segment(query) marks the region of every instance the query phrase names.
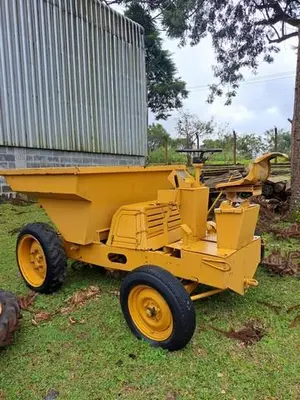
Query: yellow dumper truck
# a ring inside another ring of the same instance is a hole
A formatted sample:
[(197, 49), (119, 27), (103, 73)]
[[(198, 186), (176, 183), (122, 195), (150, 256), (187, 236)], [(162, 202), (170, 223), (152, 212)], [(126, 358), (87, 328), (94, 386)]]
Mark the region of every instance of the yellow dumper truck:
[[(254, 275), (260, 261), (261, 251), (261, 240), (255, 233), (259, 212), (259, 206), (239, 197), (239, 193), (260, 194), (262, 182), (268, 178), (270, 171), (270, 160), (277, 155), (273, 153), (259, 158), (251, 166), (248, 175), (239, 181), (221, 184), (217, 186), (227, 197), (215, 211), (215, 221), (208, 221), (209, 189), (202, 184), (200, 178), (202, 164), (195, 163), (195, 176), (191, 175), (185, 166), (133, 167), (81, 167), (45, 169), (1, 170), (0, 175), (4, 176), (13, 191), (24, 193), (37, 199), (55, 225), (58, 232), (46, 224), (34, 223), (25, 226), (19, 234), (16, 250), (19, 269), (27, 285), (39, 293), (51, 293), (58, 289), (65, 279), (68, 259), (77, 260), (111, 269), (116, 269), (130, 272), (122, 282), (120, 294), (121, 307), (129, 327), (137, 337), (149, 341), (152, 345), (174, 350), (184, 347), (192, 338), (195, 328), (195, 313), (193, 301), (230, 289), (243, 296), (249, 288), (257, 285)], [(198, 292), (201, 285), (211, 286), (210, 291)]]

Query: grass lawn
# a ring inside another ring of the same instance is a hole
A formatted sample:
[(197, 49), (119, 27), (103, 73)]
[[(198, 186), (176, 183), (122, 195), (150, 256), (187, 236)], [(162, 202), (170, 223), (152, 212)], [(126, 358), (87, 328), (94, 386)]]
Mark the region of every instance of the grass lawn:
[[(0, 400), (42, 400), (52, 388), (59, 393), (58, 400), (135, 399), (222, 399), (251, 400), (300, 399), (300, 324), (293, 328), (289, 327), (300, 310), (287, 313), (287, 309), (300, 303), (300, 280), (290, 277), (272, 277), (260, 267), (256, 276), (260, 283), (258, 288), (250, 290), (245, 297), (226, 292), (196, 303), (197, 327), (194, 337), (186, 349), (174, 353), (152, 348), (134, 338), (126, 326), (115, 291), (120, 287), (120, 281), (104, 276), (99, 268), (69, 269), (68, 277), (63, 289), (51, 296), (38, 295), (33, 307), (35, 311), (53, 312), (66, 305), (65, 301), (77, 290), (93, 285), (101, 288), (100, 296), (91, 300), (68, 315), (58, 315), (36, 327), (32, 323), (32, 314), (24, 312), (20, 331), (15, 336), (14, 344), (0, 353)], [(48, 221), (42, 211), (34, 206), (16, 206), (0, 204), (0, 287), (13, 291), (21, 296), (28, 292), (19, 275), (15, 260), (15, 242), (18, 228), (28, 222)], [(210, 326), (223, 330), (239, 329), (252, 319), (259, 320), (266, 328), (266, 334), (261, 341), (252, 346), (244, 347), (237, 340), (226, 338)], [(288, 248), (297, 248), (298, 241), (275, 242), (271, 235), (267, 235), (267, 245)], [(281, 307), (279, 314), (260, 302), (267, 302)], [(84, 322), (73, 324), (69, 323), (70, 316), (75, 320)]]

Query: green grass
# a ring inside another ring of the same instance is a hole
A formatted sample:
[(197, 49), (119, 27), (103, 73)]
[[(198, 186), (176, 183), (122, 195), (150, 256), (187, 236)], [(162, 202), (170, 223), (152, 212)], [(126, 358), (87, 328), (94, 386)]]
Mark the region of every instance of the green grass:
[[(260, 268), (256, 276), (260, 283), (258, 288), (250, 290), (244, 298), (229, 291), (196, 303), (197, 327), (194, 337), (188, 347), (182, 351), (171, 353), (162, 350), (150, 348), (147, 344), (135, 339), (129, 331), (122, 316), (118, 299), (112, 292), (120, 287), (120, 281), (103, 276), (98, 268), (91, 268), (74, 270), (70, 268), (67, 280), (62, 290), (52, 296), (38, 296), (33, 309), (52, 312), (65, 305), (65, 300), (78, 289), (98, 285), (101, 289), (100, 297), (89, 301), (86, 305), (77, 309), (70, 315), (76, 320), (84, 319), (84, 324), (70, 325), (68, 315), (57, 315), (50, 322), (41, 323), (37, 328), (31, 324), (32, 314), (24, 312), (21, 329), (15, 336), (14, 344), (0, 353), (0, 399), (15, 400), (41, 400), (52, 388), (60, 393), (59, 400), (134, 399), (214, 399), (243, 400), (300, 399), (300, 326), (290, 329), (290, 325), (297, 314), (297, 310), (289, 314), (285, 311), (290, 307), (300, 303), (300, 283), (298, 279), (287, 277), (272, 277)], [(15, 258), (15, 232), (19, 227), (28, 222), (48, 221), (42, 211), (33, 206), (18, 207), (9, 205), (0, 205), (0, 287), (25, 295), (27, 290), (18, 273)], [(258, 319), (266, 326), (267, 334), (261, 341), (250, 347), (244, 348), (236, 341), (225, 337), (209, 327), (213, 326), (225, 330), (240, 328), (251, 319)], [(283, 307), (280, 314), (261, 304), (260, 300)], [(267, 245), (274, 246), (274, 237), (267, 235)], [(297, 242), (292, 242), (293, 247), (297, 247)]]

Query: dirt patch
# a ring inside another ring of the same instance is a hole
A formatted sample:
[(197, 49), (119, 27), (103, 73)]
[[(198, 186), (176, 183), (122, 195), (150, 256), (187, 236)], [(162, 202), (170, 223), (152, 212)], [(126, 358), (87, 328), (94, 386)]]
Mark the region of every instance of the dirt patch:
[(228, 338), (234, 339), (240, 341), (245, 346), (249, 346), (253, 345), (261, 340), (266, 333), (265, 326), (261, 322), (256, 320), (252, 320), (247, 323), (241, 330), (236, 331), (232, 329), (229, 331), (224, 331), (214, 327), (212, 329), (222, 334)]
[(271, 273), (275, 275), (286, 276), (284, 275), (295, 276), (300, 276), (300, 251), (291, 251), (283, 253), (279, 250), (275, 250), (267, 257), (263, 261), (261, 265), (267, 269)]

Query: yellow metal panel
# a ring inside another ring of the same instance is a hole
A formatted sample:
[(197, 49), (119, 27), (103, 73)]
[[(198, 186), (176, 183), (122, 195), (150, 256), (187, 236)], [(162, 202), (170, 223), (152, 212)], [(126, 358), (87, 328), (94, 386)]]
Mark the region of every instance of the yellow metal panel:
[(89, 241), (97, 240), (97, 232), (95, 231), (91, 238), (87, 238), (88, 227), (89, 223), (89, 216), (91, 213), (92, 203), (87, 201), (77, 199), (76, 201), (70, 199), (40, 198), (39, 202), (46, 211), (50, 218), (55, 224), (64, 238), (69, 240), (74, 243), (82, 244), (86, 244), (89, 239)]
[(137, 249), (138, 245), (137, 224), (138, 223), (137, 219), (138, 213), (134, 211), (128, 211), (122, 209), (118, 214), (114, 230), (110, 240), (111, 245), (119, 247), (125, 247)]
[(209, 190), (207, 187), (199, 187), (191, 189), (180, 189), (180, 211), (182, 223), (188, 225), (192, 232), (192, 236), (193, 240), (197, 240), (203, 238), (206, 234), (207, 212), (208, 208)]
[[(122, 206), (133, 203), (155, 200), (159, 189), (171, 189), (172, 185), (168, 180), (169, 173), (176, 168), (185, 170), (185, 166), (164, 166), (160, 167), (99, 167), (30, 169), (26, 170), (10, 170), (0, 171), (5, 176), (8, 183), (14, 191), (23, 192), (38, 198), (48, 214), (66, 240), (71, 242), (88, 244), (93, 242), (97, 231), (110, 227), (113, 215)], [(51, 201), (44, 201), (44, 199), (51, 199)], [(72, 200), (67, 202), (61, 200)], [(86, 199), (86, 203), (81, 201)], [(83, 206), (84, 210), (79, 210)]]
[(220, 208), (215, 210), (216, 223), (217, 229), (217, 235), (218, 247), (221, 249), (238, 249), (246, 245), (252, 241), (254, 235), (259, 213), (259, 206), (257, 205), (246, 203), (238, 207), (233, 207), (228, 201), (224, 201), (221, 205)]
[(157, 202), (160, 203), (177, 203), (179, 199), (179, 191), (172, 189), (168, 190), (158, 190), (157, 198)]
[[(211, 252), (203, 253), (199, 253), (186, 250), (181, 250), (181, 258), (175, 257), (166, 252), (158, 251), (137, 251), (133, 249), (123, 248), (96, 243), (85, 246), (74, 246), (70, 243), (65, 244), (67, 254), (69, 258), (113, 269), (120, 269), (126, 271), (130, 271), (142, 265), (150, 264), (162, 267), (170, 272), (177, 277), (205, 284), (220, 289), (230, 289), (244, 295), (244, 290), (245, 280), (252, 279), (259, 262), (260, 248), (260, 240), (258, 237), (249, 244), (237, 251), (228, 252), (228, 255), (217, 256), (219, 251), (216, 244), (210, 243), (204, 243)], [(116, 253), (125, 255), (127, 262), (126, 264), (115, 263), (109, 260), (108, 253)]]
[(120, 167), (116, 166), (108, 167), (104, 166), (86, 167), (69, 167), (41, 168), (12, 169), (4, 169), (0, 170), (0, 176), (17, 176), (48, 175), (79, 175), (108, 174), (106, 173), (113, 174), (131, 173), (142, 172), (170, 172), (174, 170), (179, 170), (186, 171), (186, 165), (172, 165), (170, 166), (153, 166), (149, 167), (133, 166), (124, 166)]
[(261, 239), (257, 237), (256, 239), (246, 246), (229, 257), (228, 262), (231, 266), (231, 271), (229, 275), (228, 283), (228, 287), (232, 290), (242, 295), (245, 293), (245, 286), (244, 284), (247, 279), (251, 279), (254, 275), (257, 268), (260, 262), (261, 250)]
[[(108, 245), (129, 248), (134, 248), (138, 250), (155, 250), (163, 247), (174, 241), (181, 239), (181, 232), (180, 227), (181, 223), (179, 211), (177, 206), (165, 204), (163, 205), (152, 202), (142, 203), (132, 204), (120, 208), (114, 215), (109, 236), (107, 243)], [(130, 214), (132, 217), (131, 221), (128, 219)], [(133, 220), (133, 216), (137, 220)]]

